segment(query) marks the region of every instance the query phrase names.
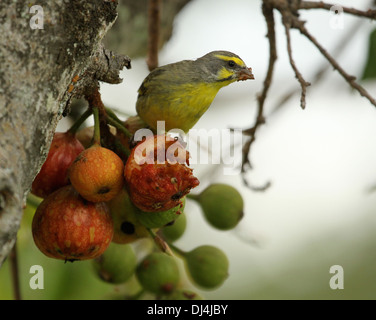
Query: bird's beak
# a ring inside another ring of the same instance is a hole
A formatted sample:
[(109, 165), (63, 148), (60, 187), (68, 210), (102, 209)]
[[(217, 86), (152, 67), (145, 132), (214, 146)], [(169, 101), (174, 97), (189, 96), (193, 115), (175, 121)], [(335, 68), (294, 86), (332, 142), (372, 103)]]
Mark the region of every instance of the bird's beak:
[(238, 79), (238, 81), (242, 81), (250, 79), (255, 79), (251, 68), (243, 68), (237, 73)]

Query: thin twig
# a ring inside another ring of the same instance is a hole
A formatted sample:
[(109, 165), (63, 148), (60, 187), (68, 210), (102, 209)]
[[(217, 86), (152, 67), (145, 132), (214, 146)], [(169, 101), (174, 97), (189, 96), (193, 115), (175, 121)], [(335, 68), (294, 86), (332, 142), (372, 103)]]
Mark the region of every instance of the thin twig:
[(304, 24), (299, 21), (299, 23), (295, 23), (293, 27), (298, 29), (305, 37), (311, 41), (327, 60), (333, 67), (333, 68), (339, 72), (342, 76), (349, 84), (353, 88), (359, 92), (361, 96), (365, 97), (372, 104), (376, 107), (376, 100), (367, 92), (365, 88), (364, 88), (356, 82), (356, 77), (348, 74), (338, 63), (315, 38), (309, 32), (305, 27)]
[(301, 108), (305, 110), (306, 102), (306, 93), (307, 87), (311, 85), (311, 83), (305, 81), (305, 80), (300, 72), (296, 66), (295, 62), (292, 56), (292, 51), (291, 42), (290, 31), (291, 25), (288, 18), (289, 17), (283, 16), (282, 22), (285, 28), (285, 32), (287, 41), (287, 50), (289, 58), (290, 64), (301, 87)]
[[(356, 35), (358, 30), (363, 24), (363, 20), (357, 20), (355, 24), (348, 29), (348, 31), (343, 35), (341, 39), (333, 50), (333, 56), (339, 57), (343, 53), (345, 49), (351, 42), (350, 40)], [(273, 114), (277, 111), (289, 101), (294, 95), (298, 93), (298, 89), (294, 88), (289, 91), (282, 96), (276, 103), (269, 115)], [(326, 73), (330, 70), (325, 61), (321, 67), (317, 68), (316, 73), (312, 77), (311, 85), (319, 82)]]
[(14, 300), (21, 300), (21, 296), (19, 278), (18, 260), (17, 255), (17, 248), (16, 243), (15, 243), (11, 251), (9, 256), (10, 260), (12, 279), (12, 281), (14, 293)]
[(332, 8), (336, 9), (334, 8), (340, 7), (345, 13), (353, 15), (360, 17), (363, 17), (371, 19), (376, 19), (376, 10), (369, 9), (366, 11), (359, 10), (354, 8), (344, 7), (344, 6), (326, 3), (322, 1), (318, 2), (310, 1), (301, 1), (300, 6), (299, 4), (299, 9), (319, 9), (332, 10)]
[(148, 45), (148, 53), (147, 64), (150, 71), (158, 67), (159, 62), (158, 61), (159, 38), (160, 28), (160, 0), (149, 0), (148, 9), (148, 38), (149, 36)]
[(264, 0), (262, 7), (262, 11), (264, 16), (267, 23), (267, 37), (269, 40), (269, 61), (267, 73), (263, 85), (263, 89), (261, 93), (257, 96), (258, 104), (258, 109), (254, 126), (250, 128), (243, 130), (243, 134), (250, 138), (244, 143), (242, 153), (243, 157), (241, 171), (243, 175), (243, 181), (245, 185), (253, 190), (258, 191), (263, 191), (270, 186), (270, 182), (267, 182), (264, 186), (260, 187), (255, 187), (251, 186), (244, 176), (247, 170), (247, 167), (251, 168), (250, 155), (251, 144), (252, 145), (256, 138), (256, 132), (261, 125), (265, 123), (264, 112), (264, 105), (272, 80), (274, 68), (275, 63), (277, 59), (276, 39), (275, 32), (275, 23), (273, 11), (273, 7), (267, 5)]
[[(258, 114), (257, 119), (261, 119), (262, 118), (264, 103), (269, 89), (271, 84), (274, 68), (275, 62), (277, 59), (277, 55), (275, 29), (275, 24), (273, 12), (273, 8), (267, 6), (263, 2), (262, 11), (267, 23), (267, 37), (269, 40), (269, 63), (267, 72), (266, 76), (264, 80), (264, 84), (262, 93), (258, 97)], [(257, 125), (257, 120), (256, 122)]]

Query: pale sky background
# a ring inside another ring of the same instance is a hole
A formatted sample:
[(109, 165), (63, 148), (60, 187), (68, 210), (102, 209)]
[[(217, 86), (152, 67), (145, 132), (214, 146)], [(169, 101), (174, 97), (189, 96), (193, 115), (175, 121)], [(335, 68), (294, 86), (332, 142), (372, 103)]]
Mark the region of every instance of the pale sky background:
[[(248, 176), (253, 185), (261, 185), (270, 179), (272, 186), (265, 193), (257, 193), (244, 188), (239, 176), (224, 176), (220, 169), (217, 176), (204, 175), (214, 167), (210, 165), (194, 165), (194, 173), (201, 181), (201, 186), (193, 191), (198, 193), (210, 182), (224, 182), (239, 188), (245, 200), (245, 216), (238, 228), (229, 232), (216, 231), (205, 223), (196, 204), (187, 203), (188, 227), (185, 235), (177, 243), (182, 249), (189, 250), (201, 244), (212, 244), (224, 249), (230, 260), (230, 276), (224, 285), (215, 291), (204, 293), (206, 297), (228, 298), (228, 292), (235, 292), (241, 287), (244, 292), (251, 292), (264, 285), (264, 278), (278, 278), (281, 273), (297, 267), (291, 264), (290, 257), (326, 237), (335, 234), (335, 243), (328, 243), (328, 251), (315, 252), (316, 258), (348, 250), (348, 245), (361, 239), (365, 232), (374, 232), (376, 225), (376, 193), (368, 194), (366, 189), (376, 184), (376, 108), (350, 88), (337, 72), (330, 71), (325, 80), (308, 88), (306, 111), (301, 110), (299, 93), (277, 113), (269, 117), (269, 113), (284, 92), (299, 87), (288, 61), (284, 31), (280, 23), (280, 16), (276, 13), (278, 48), (278, 55), (273, 82), (265, 107), (267, 122), (257, 133), (257, 139), (253, 146), (251, 157), (254, 168)], [(173, 37), (160, 53), (160, 65), (185, 59), (195, 59), (213, 50), (229, 50), (239, 55), (254, 72), (255, 80), (233, 84), (221, 90), (209, 110), (194, 128), (221, 128), (236, 127), (245, 128), (253, 125), (256, 108), (256, 95), (261, 89), (268, 62), (268, 46), (265, 22), (261, 12), (261, 1), (237, 0), (195, 0), (184, 8), (177, 18)], [(132, 69), (122, 71), (123, 83), (118, 85), (102, 84), (101, 90), (105, 104), (134, 114), (138, 88), (148, 72), (144, 59), (134, 59), (132, 63)], [(307, 20), (307, 28), (330, 52), (357, 19), (344, 15), (343, 29), (332, 29), (330, 23), (334, 16), (323, 10), (314, 10), (301, 16)], [(376, 26), (374, 22), (367, 21), (352, 39), (350, 44), (339, 59), (340, 64), (351, 74), (360, 76), (365, 62), (369, 31)], [(293, 54), (297, 66), (307, 81), (311, 81), (314, 73), (325, 61), (316, 48), (296, 31), (292, 31)], [(305, 280), (300, 279), (286, 284), (286, 292), (301, 287), (307, 288), (316, 285), (318, 279), (308, 276)], [(364, 9), (369, 1), (337, 1), (341, 4)], [(329, 283), (329, 264), (317, 277)], [(367, 83), (366, 87), (372, 95), (376, 97), (376, 83)], [(349, 249), (347, 255), (356, 254)], [(256, 246), (251, 241), (255, 241), (260, 245)]]

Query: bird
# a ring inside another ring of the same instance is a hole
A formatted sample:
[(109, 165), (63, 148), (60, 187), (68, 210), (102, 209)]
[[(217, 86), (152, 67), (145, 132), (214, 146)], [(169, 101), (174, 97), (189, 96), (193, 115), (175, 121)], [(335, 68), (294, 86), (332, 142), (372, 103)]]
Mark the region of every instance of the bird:
[(243, 60), (237, 55), (231, 52), (222, 50), (210, 52), (195, 60), (184, 60), (155, 68), (146, 77), (139, 88), (136, 104), (136, 111), (139, 117), (153, 130), (157, 130), (157, 121), (164, 121), (164, 129), (167, 131), (175, 129), (183, 130), (186, 134), (193, 127), (210, 106), (220, 89), (234, 82), (255, 79), (251, 68), (247, 67)]

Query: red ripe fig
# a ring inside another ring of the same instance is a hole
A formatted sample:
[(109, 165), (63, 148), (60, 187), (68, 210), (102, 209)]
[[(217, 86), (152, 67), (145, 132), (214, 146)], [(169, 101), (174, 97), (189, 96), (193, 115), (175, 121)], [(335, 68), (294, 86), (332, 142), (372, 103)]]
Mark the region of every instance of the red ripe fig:
[(159, 212), (167, 210), (182, 204), (181, 199), (193, 188), (199, 185), (199, 180), (193, 176), (192, 171), (187, 165), (189, 165), (189, 153), (179, 141), (164, 135), (155, 135), (147, 138), (136, 146), (133, 150), (127, 161), (124, 173), (128, 190), (133, 204), (143, 211), (148, 212)]
[(82, 198), (72, 186), (68, 185), (56, 191), (43, 200), (37, 209), (32, 222), (32, 232), (35, 244), (46, 256), (67, 261), (83, 260), (96, 258), (102, 254), (108, 247), (113, 237), (113, 223), (107, 206), (104, 202), (98, 203), (89, 202)]
[(37, 176), (36, 176), (32, 185), (31, 192), (38, 197), (44, 198), (56, 190), (68, 184), (69, 184), (67, 173), (69, 167), (76, 158), (84, 149), (83, 145), (76, 138), (74, 134), (68, 131), (69, 132), (55, 132), (47, 158)]

